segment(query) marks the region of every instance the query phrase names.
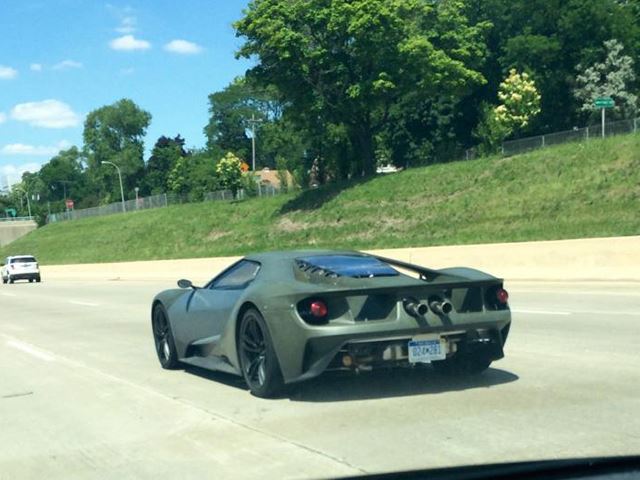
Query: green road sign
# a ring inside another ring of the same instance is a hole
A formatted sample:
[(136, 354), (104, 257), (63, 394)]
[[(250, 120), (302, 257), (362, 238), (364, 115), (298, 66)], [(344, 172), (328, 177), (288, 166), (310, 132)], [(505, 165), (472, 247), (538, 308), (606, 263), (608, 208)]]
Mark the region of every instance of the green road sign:
[(595, 107), (600, 108), (612, 108), (616, 105), (613, 99), (609, 97), (600, 97), (595, 100), (594, 105)]

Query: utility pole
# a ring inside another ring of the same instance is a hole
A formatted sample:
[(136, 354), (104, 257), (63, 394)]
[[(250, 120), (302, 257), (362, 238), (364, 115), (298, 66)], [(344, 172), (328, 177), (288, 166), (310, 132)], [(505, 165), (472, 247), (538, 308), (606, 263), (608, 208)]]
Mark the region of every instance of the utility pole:
[(263, 120), (255, 118), (255, 114), (252, 114), (252, 118), (247, 122), (251, 125), (252, 147), (252, 169), (255, 173), (256, 167), (256, 147), (255, 143), (256, 135), (256, 128), (255, 130), (256, 125), (262, 122)]

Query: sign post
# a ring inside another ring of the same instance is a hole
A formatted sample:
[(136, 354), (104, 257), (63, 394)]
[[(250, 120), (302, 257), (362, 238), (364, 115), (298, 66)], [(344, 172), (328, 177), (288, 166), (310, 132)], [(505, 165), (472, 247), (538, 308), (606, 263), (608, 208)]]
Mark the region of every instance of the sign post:
[(609, 108), (614, 108), (615, 104), (614, 100), (610, 97), (597, 97), (594, 102), (594, 106), (601, 109), (602, 133), (602, 138), (605, 138), (605, 111)]

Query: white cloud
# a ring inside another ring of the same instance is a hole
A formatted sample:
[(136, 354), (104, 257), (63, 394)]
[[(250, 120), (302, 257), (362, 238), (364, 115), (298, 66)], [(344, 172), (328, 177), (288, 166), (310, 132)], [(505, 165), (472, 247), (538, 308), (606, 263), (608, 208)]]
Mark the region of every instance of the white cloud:
[(0, 112), (0, 124), (5, 123), (7, 119), (7, 115), (3, 112)]
[(164, 47), (165, 50), (173, 53), (182, 54), (195, 54), (199, 53), (204, 49), (200, 45), (181, 39), (175, 39), (166, 44)]
[(130, 35), (124, 35), (112, 40), (109, 44), (110, 48), (114, 50), (126, 51), (141, 50), (146, 50), (152, 47), (148, 41), (135, 38), (134, 36), (129, 34)]
[(77, 69), (83, 67), (83, 64), (79, 62), (72, 60), (68, 59), (60, 62), (56, 64), (51, 68), (54, 70)]
[(121, 19), (120, 24), (115, 30), (120, 33), (125, 34), (133, 34), (136, 30), (137, 19), (133, 16), (126, 16)]
[(30, 70), (33, 71), (38, 72), (42, 71), (42, 65), (38, 63), (32, 63), (30, 66)]
[(0, 65), (0, 79), (5, 79), (7, 80), (15, 78), (18, 74), (17, 70), (11, 67)]
[(16, 105), (11, 111), (11, 117), (16, 120), (28, 123), (33, 126), (48, 128), (64, 128), (77, 126), (80, 122), (80, 116), (72, 110), (70, 106), (65, 103), (58, 100), (49, 99), (38, 102), (29, 102)]
[(123, 76), (125, 76), (132, 75), (135, 71), (136, 70), (132, 67), (127, 67), (129, 68), (124, 68), (120, 70), (120, 74)]
[(59, 151), (70, 147), (71, 145), (68, 141), (63, 140), (52, 146), (39, 146), (17, 143), (4, 145), (0, 150), (0, 154), (7, 155), (18, 155), (41, 156), (51, 156), (56, 155)]
[(38, 171), (42, 168), (42, 163), (32, 162), (20, 165), (8, 164), (0, 166), (0, 185), (1, 187), (5, 179), (8, 187), (20, 181), (21, 177), (24, 172), (29, 172), (33, 173)]

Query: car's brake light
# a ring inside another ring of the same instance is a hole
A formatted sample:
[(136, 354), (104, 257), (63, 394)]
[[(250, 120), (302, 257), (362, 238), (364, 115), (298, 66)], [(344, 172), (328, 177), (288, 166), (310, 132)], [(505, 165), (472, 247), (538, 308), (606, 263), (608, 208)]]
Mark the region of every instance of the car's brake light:
[(496, 291), (496, 298), (499, 303), (503, 305), (504, 305), (508, 303), (509, 296), (507, 291), (506, 290), (502, 288), (498, 288)]
[(322, 318), (326, 316), (328, 312), (328, 308), (324, 302), (320, 300), (314, 300), (310, 305), (310, 311), (313, 316), (317, 318)]

